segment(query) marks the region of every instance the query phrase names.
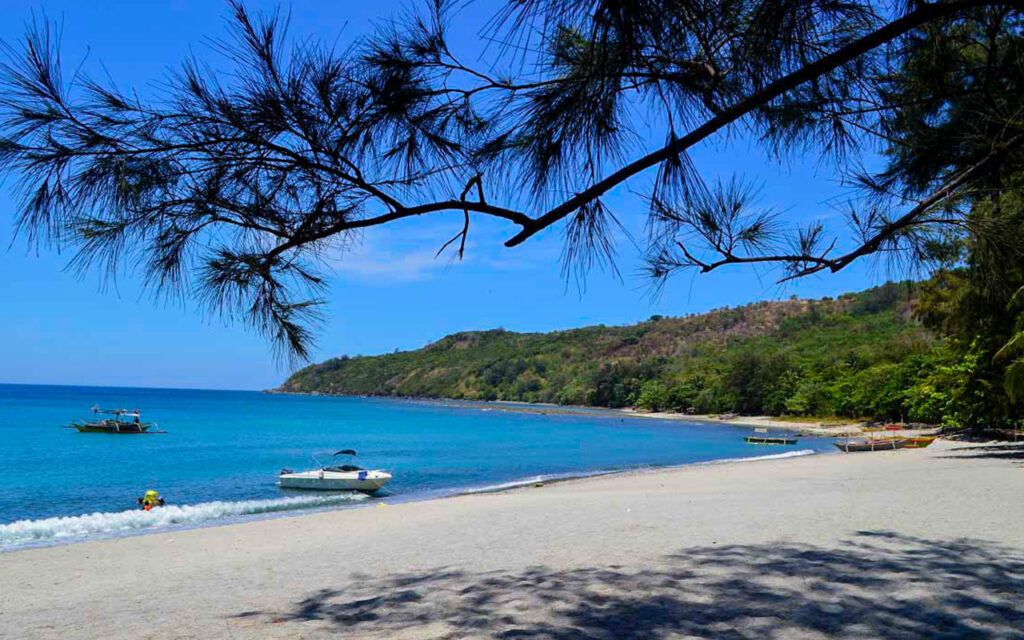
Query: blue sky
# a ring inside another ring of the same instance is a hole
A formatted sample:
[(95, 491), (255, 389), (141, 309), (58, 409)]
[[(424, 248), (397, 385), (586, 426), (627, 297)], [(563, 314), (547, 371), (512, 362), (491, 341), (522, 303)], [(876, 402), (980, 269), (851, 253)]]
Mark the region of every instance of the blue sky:
[[(551, 229), (513, 250), (501, 246), (513, 229), (485, 219), (474, 220), (464, 262), (432, 257), (440, 245), (458, 230), (462, 214), (448, 214), (368, 231), (356, 248), (334, 259), (329, 301), (314, 360), (345, 354), (371, 354), (416, 348), (454, 331), (500, 327), (516, 331), (542, 331), (594, 324), (625, 324), (657, 314), (680, 315), (793, 295), (819, 297), (865, 288), (886, 279), (868, 261), (836, 275), (818, 276), (781, 289), (769, 274), (742, 267), (700, 276), (685, 274), (675, 277), (657, 300), (650, 297), (646, 281), (638, 274), (641, 253), (623, 237), (618, 244), (621, 280), (608, 273), (592, 272), (582, 293), (559, 277), (560, 228)], [(257, 334), (203, 314), (191, 302), (155, 303), (130, 272), (120, 274), (115, 284), (105, 287), (96, 273), (80, 278), (64, 270), (69, 255), (27, 246), (23, 238), (12, 238), (16, 206), (8, 183), (0, 192), (0, 274), (0, 382), (245, 389), (275, 387), (288, 373)], [(33, 12), (63, 23), (62, 51), (65, 62), (101, 77), (103, 67), (117, 83), (146, 95), (163, 74), (191, 52), (210, 58), (204, 39), (222, 35), (228, 8), (215, 0), (69, 2), (64, 0), (30, 4), (6, 0), (0, 8), (0, 39), (10, 42), (20, 37)], [(828, 170), (817, 171), (814, 161), (773, 163), (739, 133), (696, 148), (692, 158), (706, 178), (738, 172), (763, 184), (762, 203), (786, 211), (790, 222), (830, 215), (827, 202), (844, 191)], [(411, 5), (407, 2), (296, 2), (290, 3), (292, 34), (343, 42), (370, 29), (375, 21)], [(644, 205), (626, 189), (619, 189), (606, 201), (636, 238), (643, 238)], [(454, 49), (470, 54), (480, 47), (475, 30), (455, 29)], [(458, 19), (469, 24), (487, 3), (477, 2)], [(272, 2), (249, 2), (251, 8), (273, 8)]]

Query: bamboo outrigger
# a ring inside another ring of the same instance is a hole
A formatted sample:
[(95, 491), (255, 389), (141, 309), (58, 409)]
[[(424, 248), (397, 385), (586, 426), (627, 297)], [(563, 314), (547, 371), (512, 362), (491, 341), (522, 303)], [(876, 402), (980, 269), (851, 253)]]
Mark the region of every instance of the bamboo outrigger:
[(766, 434), (760, 435), (744, 436), (744, 441), (749, 444), (766, 445), (793, 445), (797, 444), (797, 439), (790, 436), (771, 436), (767, 435), (769, 431), (767, 427), (757, 427), (753, 430), (758, 434)]

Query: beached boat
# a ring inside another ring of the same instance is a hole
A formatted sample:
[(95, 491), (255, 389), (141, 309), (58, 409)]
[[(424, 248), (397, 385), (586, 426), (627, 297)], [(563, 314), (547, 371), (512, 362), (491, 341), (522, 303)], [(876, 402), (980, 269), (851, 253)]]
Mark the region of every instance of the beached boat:
[[(290, 489), (334, 491), (357, 491), (370, 493), (378, 491), (393, 478), (391, 474), (381, 470), (369, 470), (348, 464), (336, 466), (322, 466), (317, 469), (295, 472), (289, 469), (282, 469), (277, 480), (280, 487)], [(350, 448), (333, 453), (334, 456), (344, 455), (355, 456), (356, 452)]]
[(860, 431), (870, 433), (892, 431), (898, 431), (903, 429), (902, 425), (892, 424), (887, 424), (885, 425), (879, 425), (863, 427), (860, 427)]
[(924, 448), (928, 446), (936, 440), (936, 436), (923, 436), (919, 437), (915, 437), (907, 438), (906, 448)]
[(160, 431), (149, 431), (157, 424), (141, 422), (141, 412), (137, 409), (133, 410), (121, 409), (101, 409), (97, 406), (93, 406), (90, 411), (95, 415), (111, 415), (113, 418), (96, 418), (91, 421), (77, 420), (66, 426), (66, 428), (73, 428), (82, 433), (142, 434), (147, 433), (164, 433)]
[(887, 451), (905, 448), (909, 439), (903, 438), (888, 438), (872, 439), (856, 441), (834, 442), (833, 445), (845, 453), (858, 452)]

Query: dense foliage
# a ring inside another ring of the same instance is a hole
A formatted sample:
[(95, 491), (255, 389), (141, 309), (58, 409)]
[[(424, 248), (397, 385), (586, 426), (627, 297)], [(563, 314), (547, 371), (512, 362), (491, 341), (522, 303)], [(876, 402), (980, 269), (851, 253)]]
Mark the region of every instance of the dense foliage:
[[(1022, 295), (1016, 295), (1024, 283), (1024, 149), (1017, 142), (1024, 140), (1024, 19), (1010, 10), (972, 12), (969, 18), (955, 23), (933, 24), (915, 36), (903, 72), (892, 79), (891, 90), (909, 105), (887, 115), (885, 125), (891, 136), (885, 180), (875, 186), (880, 189), (898, 189), (912, 199), (920, 197), (953, 174), (987, 163), (973, 180), (974, 186), (946, 205), (950, 211), (960, 211), (962, 225), (949, 227), (945, 236), (935, 236), (919, 247), (922, 257), (941, 265), (936, 275), (920, 289), (918, 312), (924, 324), (945, 338), (953, 359), (951, 396), (944, 418), (947, 423), (982, 428), (1021, 427), (1024, 381)], [(932, 100), (936, 83), (959, 88), (942, 100)]]
[(892, 284), (836, 299), (765, 302), (678, 318), (656, 316), (636, 325), (616, 327), (599, 326), (549, 333), (520, 334), (499, 329), (450, 335), (420, 350), (368, 357), (341, 357), (300, 370), (285, 382), (280, 390), (292, 392), (501, 400), (684, 411), (890, 418), (940, 423), (956, 387), (956, 364), (945, 347), (911, 317), (917, 286)]

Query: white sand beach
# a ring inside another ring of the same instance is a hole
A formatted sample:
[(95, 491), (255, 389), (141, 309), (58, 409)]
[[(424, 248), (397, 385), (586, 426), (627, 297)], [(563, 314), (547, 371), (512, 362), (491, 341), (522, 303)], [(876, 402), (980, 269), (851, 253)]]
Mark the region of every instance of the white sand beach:
[(732, 639), (919, 638), (1024, 639), (1024, 450), (938, 441), (928, 449), (721, 464), (609, 476), (500, 493), (358, 509), (0, 554), (0, 637), (5, 639), (420, 638), (526, 638), (575, 639), (728, 638)]
[[(842, 418), (827, 419), (811, 418), (799, 419), (762, 415), (732, 415), (726, 418), (712, 414), (696, 414), (672, 411), (644, 411), (629, 407), (623, 408), (610, 408), (576, 405), (565, 405), (503, 401), (468, 401), (407, 399), (409, 402), (447, 405), (452, 403), (495, 410), (524, 413), (557, 414), (575, 414), (582, 411), (592, 416), (643, 418), (661, 420), (671, 420), (737, 427), (764, 427), (769, 429), (792, 431), (812, 435), (830, 437), (863, 436), (861, 428), (866, 425), (865, 421)], [(922, 429), (903, 429), (904, 435), (913, 436), (921, 434)], [(924, 431), (938, 431), (935, 427)], [(264, 393), (281, 393), (273, 390)], [(310, 395), (298, 393), (290, 395)]]
[[(831, 421), (820, 419), (795, 420), (769, 416), (735, 416), (724, 419), (720, 416), (708, 414), (691, 414), (676, 412), (648, 412), (627, 408), (610, 411), (634, 417), (668, 420), (694, 421), (709, 424), (716, 424), (732, 426), (763, 427), (776, 430), (785, 430), (830, 437), (863, 435), (861, 428), (866, 423), (862, 421), (848, 420)], [(909, 435), (917, 435), (921, 430), (903, 430)]]

